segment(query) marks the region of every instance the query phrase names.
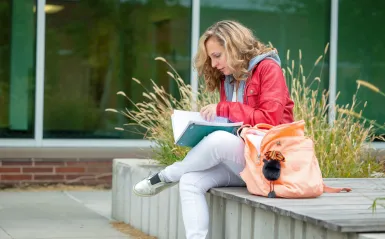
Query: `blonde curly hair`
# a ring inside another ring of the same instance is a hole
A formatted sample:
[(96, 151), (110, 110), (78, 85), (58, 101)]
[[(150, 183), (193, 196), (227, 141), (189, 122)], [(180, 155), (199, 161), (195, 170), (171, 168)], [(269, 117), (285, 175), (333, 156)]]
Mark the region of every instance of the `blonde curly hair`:
[(200, 38), (198, 47), (198, 51), (195, 57), (194, 67), (196, 68), (199, 76), (203, 76), (206, 83), (207, 90), (212, 91), (219, 88), (220, 80), (224, 74), (217, 69), (212, 67), (211, 63), (211, 59), (207, 54), (205, 45), (208, 39), (214, 36), (218, 42), (225, 48), (225, 55), (226, 53), (228, 67), (232, 70), (234, 78), (237, 80), (246, 80), (250, 73), (247, 69), (250, 60), (256, 56), (273, 50), (274, 49), (264, 44), (255, 37), (250, 29), (235, 21), (224, 20), (216, 23), (209, 27)]

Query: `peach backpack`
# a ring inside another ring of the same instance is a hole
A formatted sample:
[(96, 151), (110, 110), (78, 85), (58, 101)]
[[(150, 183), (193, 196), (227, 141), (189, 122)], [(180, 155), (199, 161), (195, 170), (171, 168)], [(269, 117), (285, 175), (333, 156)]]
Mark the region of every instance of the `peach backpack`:
[(258, 124), (253, 127), (243, 127), (240, 136), (245, 140), (245, 155), (246, 165), (244, 169), (241, 173), (241, 176), (246, 183), (248, 191), (252, 194), (261, 196), (289, 198), (312, 198), (320, 196), (324, 192), (331, 192), (352, 191), (348, 188), (332, 188), (324, 185), (320, 168), (315, 154), (313, 141), (304, 135), (305, 122), (302, 120), (296, 122), (274, 126), (266, 124)]

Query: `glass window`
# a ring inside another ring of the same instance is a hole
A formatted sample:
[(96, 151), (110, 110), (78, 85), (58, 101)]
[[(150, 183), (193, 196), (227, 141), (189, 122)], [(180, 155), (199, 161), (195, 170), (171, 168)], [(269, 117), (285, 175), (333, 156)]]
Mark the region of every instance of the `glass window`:
[[(355, 94), (357, 87), (356, 80), (362, 80), (367, 81), (381, 89), (384, 93), (385, 89), (385, 83), (384, 79), (385, 71), (385, 32), (378, 29), (383, 29), (383, 24), (385, 21), (385, 1), (381, 1), (371, 0), (367, 1), (353, 0), (341, 0), (339, 6), (339, 20), (338, 27), (339, 31), (338, 38), (338, 55), (337, 90), (341, 92), (339, 99), (339, 103), (346, 104), (351, 102), (353, 94)], [(362, 109), (365, 101), (369, 102), (363, 112), (363, 116), (371, 120), (375, 120), (380, 124), (385, 123), (385, 112), (383, 109), (384, 96), (375, 93), (367, 88), (361, 87), (358, 92), (357, 98), (360, 104), (357, 108), (357, 112)], [(377, 132), (383, 134), (385, 130)]]
[(30, 0), (20, 1), (2, 0), (0, 3), (0, 138), (34, 138), (34, 133), (35, 79), (35, 46), (36, 26), (35, 1)]
[[(305, 75), (309, 74), (317, 58), (324, 53), (325, 47), (329, 41), (330, 17), (330, 1), (324, 0), (311, 1), (303, 0), (240, 0), (236, 1), (230, 0), (210, 0), (208, 1), (201, 1), (201, 22), (200, 27), (202, 33), (211, 25), (217, 21), (226, 19), (229, 20), (236, 20), (248, 27), (252, 29), (256, 37), (266, 44), (271, 42), (278, 51), (282, 62), (282, 67), (291, 66), (291, 62), (286, 61), (287, 50), (290, 50), (290, 59), (298, 62), (300, 49), (302, 52), (302, 64), (304, 68)], [(328, 88), (328, 55), (325, 59), (325, 64), (322, 70), (322, 83), (321, 87)], [(322, 64), (318, 64), (315, 70), (313, 70), (312, 77), (320, 76)]]
[(127, 118), (105, 111), (106, 108), (131, 108), (129, 102), (122, 97), (115, 94), (119, 91), (123, 91), (136, 102), (143, 101), (143, 88), (131, 80), (132, 76), (138, 79), (149, 89), (151, 86), (150, 78), (171, 92), (176, 92), (176, 87), (170, 77), (165, 73), (168, 69), (164, 63), (154, 60), (158, 55), (166, 58), (177, 70), (185, 80), (189, 82), (190, 63), (191, 1), (152, 0), (144, 1), (122, 0), (118, 1), (102, 0), (68, 1), (47, 0), (47, 4), (54, 10), (46, 15), (46, 53), (45, 76), (44, 115), (44, 138), (142, 138), (142, 136), (134, 133), (117, 131), (113, 127), (120, 127), (127, 122)]

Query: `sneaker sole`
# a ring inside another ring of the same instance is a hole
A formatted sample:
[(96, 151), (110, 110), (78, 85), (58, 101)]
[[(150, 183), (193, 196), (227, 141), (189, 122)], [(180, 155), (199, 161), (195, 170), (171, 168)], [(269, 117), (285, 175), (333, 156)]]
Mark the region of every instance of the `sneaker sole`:
[(158, 191), (157, 193), (149, 195), (143, 194), (140, 193), (135, 190), (135, 186), (133, 186), (132, 191), (133, 191), (135, 195), (142, 197), (150, 197), (154, 196), (158, 194), (166, 189), (170, 188), (176, 185), (179, 182), (174, 182), (176, 183), (173, 183), (167, 187), (165, 187)]

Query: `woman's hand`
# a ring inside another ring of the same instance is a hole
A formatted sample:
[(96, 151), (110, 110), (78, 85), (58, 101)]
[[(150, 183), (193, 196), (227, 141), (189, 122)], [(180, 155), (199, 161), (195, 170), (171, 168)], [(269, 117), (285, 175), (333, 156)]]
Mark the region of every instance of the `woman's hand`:
[(217, 115), (216, 116), (216, 112), (217, 104), (210, 104), (206, 106), (205, 105), (202, 109), (201, 107), (200, 113), (203, 118), (208, 121), (213, 121)]

